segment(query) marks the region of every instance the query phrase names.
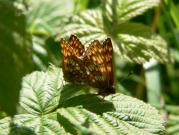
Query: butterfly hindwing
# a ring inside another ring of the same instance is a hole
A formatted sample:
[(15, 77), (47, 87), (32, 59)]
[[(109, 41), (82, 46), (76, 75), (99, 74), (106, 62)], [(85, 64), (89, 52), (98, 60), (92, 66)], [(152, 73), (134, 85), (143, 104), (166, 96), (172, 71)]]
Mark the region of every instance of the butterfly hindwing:
[[(87, 64), (85, 64), (88, 70), (87, 71), (89, 72), (88, 78), (86, 82), (86, 83), (90, 84), (90, 85), (104, 90), (105, 93), (105, 89), (112, 88), (113, 82), (113, 78), (112, 61), (112, 44), (110, 39), (109, 38), (104, 41), (103, 45), (100, 44), (98, 40), (93, 41), (90, 46), (87, 50), (85, 54), (85, 58), (84, 59), (86, 63)], [(93, 68), (89, 68), (92, 67), (93, 65)]]
[(105, 49), (105, 56), (104, 54), (106, 61), (105, 60), (106, 65), (106, 69), (107, 75), (108, 85), (113, 84), (114, 83), (113, 70), (113, 59), (112, 61), (113, 52), (112, 43), (110, 39), (108, 38), (103, 42), (103, 46)]
[(100, 41), (94, 40), (90, 45), (85, 54), (84, 61), (86, 70), (87, 78), (85, 79), (86, 83), (94, 87), (97, 87), (98, 88), (104, 84), (101, 83), (103, 83), (105, 79), (104, 80), (105, 74), (105, 68), (103, 68), (104, 66), (103, 60), (103, 56), (101, 55), (102, 47), (101, 49), (101, 44), (98, 42)]

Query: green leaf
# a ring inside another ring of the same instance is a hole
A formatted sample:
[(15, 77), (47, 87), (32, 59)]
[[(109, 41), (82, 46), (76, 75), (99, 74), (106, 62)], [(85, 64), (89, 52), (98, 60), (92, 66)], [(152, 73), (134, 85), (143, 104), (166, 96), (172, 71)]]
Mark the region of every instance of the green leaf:
[(166, 131), (168, 135), (169, 134), (173, 135), (178, 134), (179, 130), (179, 125), (178, 127), (179, 123), (179, 114), (178, 116), (179, 112), (179, 109), (177, 105), (166, 105), (165, 108), (166, 106), (166, 111), (167, 111), (169, 115), (167, 117), (167, 127)]
[(104, 13), (110, 22), (114, 23), (113, 24), (117, 22), (118, 24), (126, 22), (135, 17), (143, 13), (149, 9), (159, 5), (160, 0), (128, 0), (106, 0), (104, 3)]
[(167, 5), (169, 8), (170, 14), (177, 28), (178, 30), (179, 28), (179, 17), (178, 12), (179, 4), (175, 5), (176, 4), (172, 1), (168, 1), (170, 0), (164, 2), (169, 5)]
[[(151, 29), (143, 24), (137, 23), (132, 23), (121, 21), (116, 19), (111, 22), (109, 21), (111, 20), (106, 20), (105, 16), (103, 16), (104, 12), (103, 10), (103, 13), (100, 9), (96, 9), (94, 10), (87, 10), (73, 16), (65, 27), (61, 28), (57, 40), (62, 37), (68, 37), (72, 34), (74, 34), (81, 38), (80, 39), (80, 40), (86, 47), (90, 45), (88, 44), (94, 40), (104, 41), (103, 40), (109, 36), (112, 40), (114, 50), (120, 57), (125, 59), (131, 62), (142, 63), (144, 63), (150, 60), (150, 59), (154, 59), (160, 62), (168, 62), (170, 58), (168, 53), (167, 46), (166, 42), (159, 36), (151, 32)], [(117, 14), (113, 14), (115, 19), (116, 18), (120, 18)], [(126, 4), (126, 2), (122, 0), (120, 5)], [(133, 0), (133, 4), (138, 2), (140, 0), (135, 0), (136, 2)], [(140, 1), (139, 5), (143, 4), (148, 1), (145, 1), (143, 3)], [(138, 15), (138, 9), (134, 15)], [(122, 8), (121, 10), (126, 10)], [(153, 7), (151, 6), (149, 5), (149, 7)], [(147, 9), (149, 8), (145, 8), (145, 10)], [(122, 19), (126, 21), (128, 20)], [(130, 6), (132, 5), (127, 5)], [(127, 6), (126, 9), (128, 8)]]
[(60, 1), (58, 0), (53, 0), (53, 2), (50, 1), (52, 0), (40, 0), (36, 1), (32, 0), (27, 4), (29, 4), (31, 8), (28, 10), (27, 15), (28, 28), (32, 34), (40, 34), (47, 35), (54, 34), (56, 27), (60, 25), (63, 21), (63, 16), (66, 15), (71, 14), (73, 10), (73, 0)]
[(175, 61), (178, 62), (179, 62), (179, 51), (176, 49), (171, 49), (172, 56)]
[(56, 113), (52, 114), (41, 116), (37, 116), (30, 114), (26, 114), (16, 115), (13, 120), (8, 117), (1, 120), (0, 121), (0, 134), (7, 134), (18, 135), (16, 134), (23, 135), (25, 134), (30, 135), (36, 135), (37, 133), (40, 134), (45, 135), (49, 135), (53, 134), (55, 135), (66, 134), (64, 130), (61, 126), (57, 120), (57, 114)]
[(72, 34), (76, 34), (80, 36), (81, 37), (80, 39), (83, 43), (87, 44), (92, 40), (96, 39), (103, 40), (105, 38), (105, 34), (103, 29), (104, 29), (101, 11), (99, 10), (84, 10), (86, 11), (82, 12), (78, 15), (74, 15), (71, 19), (72, 19), (69, 23), (69, 24), (62, 28), (60, 32), (59, 30), (59, 36), (62, 37), (68, 37)]
[(41, 38), (36, 36), (32, 36), (33, 46), (33, 60), (36, 68), (38, 69), (45, 70), (47, 68), (48, 64), (47, 60), (48, 58), (48, 54), (46, 48), (45, 49), (46, 45), (44, 41), (46, 40), (43, 38)]
[[(82, 125), (87, 120), (89, 121), (88, 124), (89, 129), (97, 132), (97, 134), (109, 134), (107, 133), (114, 134), (153, 134), (163, 132), (164, 128), (163, 121), (157, 110), (149, 105), (146, 104), (141, 101), (137, 100), (137, 99), (122, 95), (123, 94), (115, 94), (117, 95), (108, 96), (105, 101), (99, 98), (94, 95), (84, 95), (72, 98), (71, 100), (67, 101), (64, 105), (65, 107), (69, 106), (71, 106), (65, 109), (59, 109), (59, 113), (64, 117), (73, 123)], [(76, 107), (80, 106), (79, 105), (83, 106), (77, 109), (72, 107), (72, 106)]]
[(53, 35), (57, 32), (56, 28), (60, 26), (63, 26), (66, 19), (66, 15), (70, 16), (73, 11), (74, 5), (73, 0), (64, 0), (66, 1), (53, 0), (53, 2), (50, 0), (40, 0), (36, 1), (32, 0), (27, 0), (29, 1), (21, 1), (16, 2), (17, 7), (22, 7), (23, 4), (27, 6), (26, 8), (23, 7), (24, 14), (27, 16), (27, 27), (28, 31), (32, 34), (33, 48), (33, 58), (35, 65), (36, 69), (45, 70), (48, 66), (49, 60), (51, 63), (58, 64), (56, 56), (59, 56), (54, 52), (56, 51), (50, 52), (52, 51), (48, 49), (50, 48), (55, 48), (55, 50), (58, 50), (59, 48), (55, 42), (56, 41), (50, 43), (48, 42), (50, 38), (53, 39)]
[(74, 12), (78, 12), (82, 10), (86, 9), (89, 3), (89, 0), (73, 0), (75, 5), (75, 7)]
[[(71, 85), (67, 84), (63, 81), (61, 69), (55, 67), (51, 65), (51, 67), (45, 72), (34, 72), (31, 74), (24, 77), (22, 85), (22, 91), (21, 95), (20, 102), (21, 107), (26, 111), (21, 114), (15, 115), (13, 119), (7, 118), (9, 117), (0, 120), (0, 134), (55, 134), (53, 135), (60, 134), (111, 134), (117, 135), (120, 134), (156, 134), (163, 133), (164, 129), (164, 122), (158, 112), (155, 108), (143, 102), (136, 99), (119, 93), (112, 95), (103, 98), (95, 94), (76, 94), (75, 90), (80, 91), (84, 88), (79, 86), (74, 88), (75, 84)], [(70, 90), (73, 96), (66, 97)], [(64, 87), (61, 87), (63, 83)], [(66, 85), (69, 87), (65, 88)], [(64, 97), (61, 95), (66, 95)]]
[(140, 36), (146, 38), (150, 38), (153, 33), (152, 32), (150, 27), (141, 23), (131, 22), (125, 22), (127, 23), (123, 23), (116, 27), (115, 31), (117, 32), (115, 33), (125, 34), (137, 36)]
[(119, 46), (122, 57), (123, 56), (127, 59), (132, 62), (141, 63), (143, 63), (147, 61), (151, 60), (151, 57), (152, 58), (160, 62), (166, 62), (169, 60), (168, 56), (167, 45), (165, 41), (159, 36), (153, 36), (149, 39), (138, 36), (136, 36), (125, 34), (120, 34), (119, 33), (118, 38), (121, 42), (121, 43)]
[(32, 74), (27, 76), (23, 79), (21, 96), (20, 101), (20, 103), (21, 107), (29, 113), (36, 114), (41, 114), (47, 113), (54, 109), (58, 106), (60, 97), (60, 90), (61, 92), (63, 82), (62, 77), (62, 72), (61, 70), (56, 68), (53, 66), (52, 65), (46, 73), (37, 71), (32, 73)]
[(170, 114), (167, 122), (167, 128), (168, 126), (167, 130), (167, 134), (172, 134), (173, 135), (178, 134), (179, 130), (179, 116), (177, 115)]
[(71, 83), (66, 83), (63, 87), (63, 88), (61, 92), (60, 102), (58, 103), (62, 103), (71, 98), (74, 96), (76, 96), (82, 94), (83, 94), (89, 91), (89, 88), (87, 86), (79, 84), (75, 84), (75, 85)]
[(13, 3), (7, 1), (3, 1), (1, 0), (0, 3), (0, 13), (1, 11), (0, 20), (0, 31), (4, 33), (0, 33), (0, 108), (7, 113), (11, 115), (15, 114), (16, 110), (16, 105), (19, 99), (19, 94), (21, 79), (25, 74), (31, 71), (32, 71), (33, 66), (32, 61), (32, 54), (31, 39), (30, 35), (26, 32), (26, 28), (25, 17), (22, 13), (23, 12), (19, 10), (14, 7)]

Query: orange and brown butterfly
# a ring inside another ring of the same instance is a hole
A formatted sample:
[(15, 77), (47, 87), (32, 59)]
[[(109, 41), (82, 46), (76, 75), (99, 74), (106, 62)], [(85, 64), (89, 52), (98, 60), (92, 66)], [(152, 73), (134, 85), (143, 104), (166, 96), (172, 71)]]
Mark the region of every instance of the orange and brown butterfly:
[(71, 35), (68, 42), (66, 41), (62, 38), (60, 41), (62, 52), (62, 65), (65, 80), (71, 82), (80, 82), (99, 89), (99, 94), (102, 95), (107, 95), (115, 93), (114, 85), (113, 72), (112, 56), (113, 52), (112, 43), (110, 38), (108, 38), (101, 44), (98, 40), (94, 40), (89, 46), (86, 51), (85, 48), (77, 37), (73, 35)]

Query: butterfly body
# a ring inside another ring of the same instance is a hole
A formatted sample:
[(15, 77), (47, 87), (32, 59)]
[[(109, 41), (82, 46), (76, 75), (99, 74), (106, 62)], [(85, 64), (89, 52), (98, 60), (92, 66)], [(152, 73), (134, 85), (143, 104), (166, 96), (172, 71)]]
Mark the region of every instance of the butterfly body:
[(76, 82), (83, 83), (88, 85), (99, 89), (99, 94), (102, 95), (108, 95), (114, 93), (115, 93), (113, 75), (112, 58), (112, 54), (113, 52), (111, 40), (108, 38), (104, 41), (102, 46), (98, 40), (94, 40), (86, 50), (82, 44), (76, 36), (72, 35), (71, 34), (69, 41), (67, 42), (63, 39), (60, 40), (62, 51), (63, 71), (65, 80), (71, 82)]

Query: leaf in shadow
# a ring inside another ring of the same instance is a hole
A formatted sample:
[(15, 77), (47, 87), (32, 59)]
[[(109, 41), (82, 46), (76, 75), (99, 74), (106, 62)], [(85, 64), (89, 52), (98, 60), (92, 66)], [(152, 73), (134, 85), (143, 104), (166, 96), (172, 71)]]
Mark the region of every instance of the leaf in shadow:
[[(75, 134), (90, 135), (95, 135), (97, 134), (93, 131), (87, 128), (89, 128), (89, 121), (88, 121), (88, 127), (86, 127), (87, 125), (83, 125), (85, 124), (83, 123), (78, 119), (73, 120), (68, 118), (69, 117), (64, 116), (63, 113), (61, 114), (62, 113), (58, 113), (57, 118), (60, 124), (65, 130), (66, 132), (70, 132), (71, 134)], [(77, 109), (73, 108), (74, 109), (71, 108), (72, 110), (71, 111), (67, 109), (63, 109), (66, 111), (73, 113), (72, 109), (73, 111), (74, 110), (75, 111), (76, 109), (76, 112), (79, 108), (78, 109), (76, 108)], [(85, 121), (89, 119), (88, 118), (83, 121), (86, 123), (87, 121)]]
[(70, 99), (65, 102), (64, 101), (63, 107), (72, 107), (81, 105), (84, 108), (90, 111), (101, 115), (102, 113), (106, 112), (110, 112), (115, 111), (115, 109), (113, 103), (105, 100), (99, 97), (95, 94), (87, 94), (85, 95), (81, 95), (74, 97)]
[(59, 103), (60, 104), (69, 99), (80, 94), (87, 92), (88, 89), (89, 88), (84, 85), (72, 83), (67, 83), (69, 84), (65, 84), (62, 91), (61, 90), (61, 95)]
[(74, 126), (69, 120), (70, 119), (68, 119), (63, 116), (59, 114), (58, 113), (57, 118), (60, 124), (65, 130), (66, 132), (70, 132), (72, 134), (77, 134), (77, 132)]
[(20, 125), (12, 123), (10, 125), (10, 131), (9, 135), (36, 135), (35, 131), (27, 127)]
[(32, 52), (31, 39), (30, 35), (26, 32), (26, 28), (25, 15), (22, 14), (20, 10), (19, 10), (14, 6), (12, 2), (8, 1), (0, 1), (0, 10), (1, 14), (0, 19), (0, 31), (3, 31), (3, 34), (0, 34), (0, 108), (8, 114), (12, 116), (16, 113), (16, 105), (19, 99), (19, 92), (21, 85), (20, 85), (22, 77), (27, 73), (32, 71), (33, 67), (32, 56)]

